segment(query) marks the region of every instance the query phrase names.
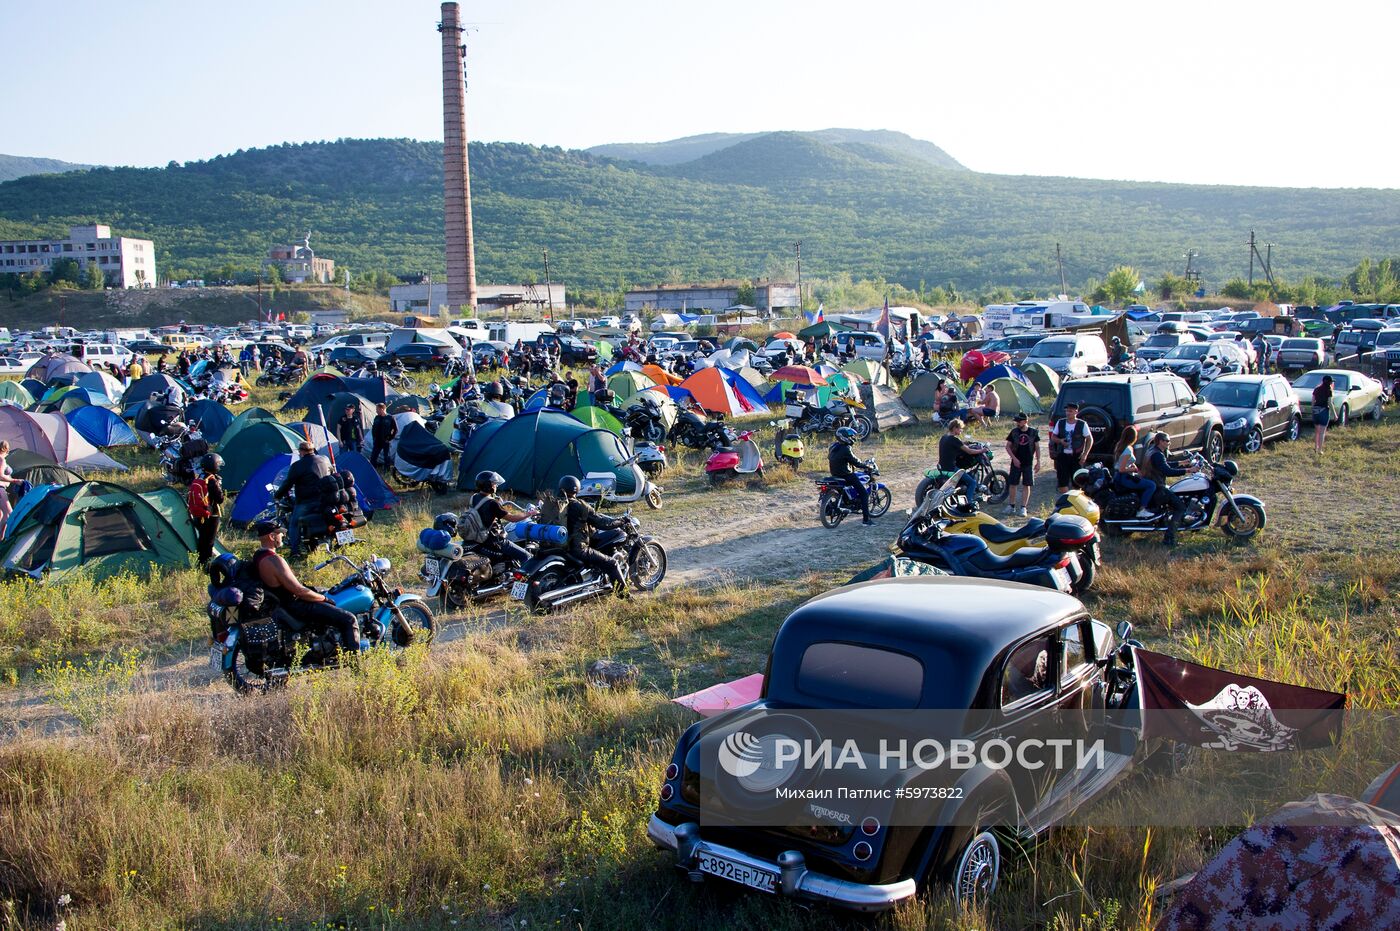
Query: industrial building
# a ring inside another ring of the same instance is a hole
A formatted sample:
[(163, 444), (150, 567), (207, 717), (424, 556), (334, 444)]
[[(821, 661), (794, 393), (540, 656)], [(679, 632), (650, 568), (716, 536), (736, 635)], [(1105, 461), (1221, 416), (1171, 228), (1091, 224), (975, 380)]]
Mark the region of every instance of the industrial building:
[(104, 272), (108, 286), (127, 288), (151, 288), (157, 284), (153, 241), (119, 236), (113, 238), (109, 225), (93, 224), (70, 227), (70, 236), (65, 239), (37, 239), (0, 241), (0, 274), (22, 274), (32, 272), (47, 272), (54, 262), (67, 258), (75, 259), (84, 269), (93, 263)]
[(738, 304), (741, 287), (751, 287), (753, 292), (752, 307), (762, 312), (799, 307), (797, 284), (757, 280), (752, 282), (729, 281), (700, 285), (665, 285), (628, 291), (625, 297), (625, 312), (639, 314), (646, 310), (668, 313), (719, 313)]
[[(540, 318), (547, 315), (552, 304), (555, 313), (562, 314), (566, 309), (566, 290), (563, 284), (555, 283), (547, 286), (542, 284), (528, 285), (515, 284), (474, 286), (477, 309), (484, 311), (496, 309), (514, 312), (518, 310)], [(435, 317), (444, 312), (454, 316), (461, 305), (451, 299), (449, 289), (444, 283), (424, 282), (391, 287), (389, 292), (391, 311)]]

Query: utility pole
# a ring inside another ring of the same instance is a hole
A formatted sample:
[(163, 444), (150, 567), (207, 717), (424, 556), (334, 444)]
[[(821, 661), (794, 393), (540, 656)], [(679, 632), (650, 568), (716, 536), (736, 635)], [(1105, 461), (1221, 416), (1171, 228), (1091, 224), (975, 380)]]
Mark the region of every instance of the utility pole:
[(1249, 249), (1249, 277), (1248, 281), (1251, 287), (1253, 283), (1254, 263), (1254, 256), (1257, 251), (1255, 244), (1255, 233), (1251, 229), (1248, 243)]
[(432, 291), (432, 278), (430, 274), (425, 276), (427, 287), (427, 316), (433, 316)]
[(552, 286), (550, 278), (548, 259), (548, 251), (547, 246), (543, 251), (544, 269), (546, 284), (549, 313), (549, 319), (552, 325), (554, 321), (554, 306), (552, 300)]
[[(797, 241), (793, 244), (796, 251), (797, 284), (798, 292), (798, 310), (801, 311), (803, 306), (803, 296), (801, 266), (801, 241)], [(771, 308), (771, 293), (769, 303)]]
[(260, 267), (257, 290), (258, 319), (261, 324), (263, 320), (262, 295), (263, 269)]
[(1267, 243), (1266, 246), (1265, 269), (1266, 275), (1271, 283), (1273, 279), (1271, 269), (1272, 243)]
[(1061, 244), (1057, 242), (1056, 247), (1057, 262), (1059, 270), (1061, 285), (1061, 295), (1068, 300), (1068, 291), (1063, 262)]
[(1257, 257), (1260, 265), (1264, 271), (1268, 282), (1271, 287), (1275, 284), (1271, 269), (1271, 250), (1272, 244), (1268, 244), (1270, 258), (1267, 261), (1257, 248), (1254, 232), (1251, 230), (1249, 243), (1250, 251), (1250, 274), (1249, 283), (1253, 285), (1253, 276), (1254, 262)]

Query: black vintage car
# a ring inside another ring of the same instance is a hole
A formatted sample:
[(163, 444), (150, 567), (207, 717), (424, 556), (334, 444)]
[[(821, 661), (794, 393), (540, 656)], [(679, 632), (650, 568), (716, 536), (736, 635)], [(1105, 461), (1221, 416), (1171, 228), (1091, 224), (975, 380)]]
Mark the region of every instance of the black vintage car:
[(900, 799), (926, 792), (924, 806), (891, 811), (890, 801), (839, 798), (810, 807), (817, 819), (738, 823), (724, 815), (739, 786), (782, 792), (783, 785), (801, 786), (811, 770), (776, 765), (736, 772), (729, 765), (746, 739), (760, 745), (778, 728), (796, 733), (819, 715), (855, 715), (868, 740), (891, 720), (952, 721), (965, 738), (1015, 740), (1051, 720), (1100, 721), (1108, 710), (1139, 706), (1129, 647), (1117, 647), (1113, 631), (1090, 617), (1078, 599), (1039, 587), (961, 578), (899, 578), (846, 586), (802, 604), (781, 626), (772, 646), (761, 699), (694, 725), (681, 737), (665, 776), (647, 834), (657, 847), (674, 852), (675, 865), (696, 881), (714, 875), (763, 891), (865, 911), (887, 909), (932, 884), (950, 883), (959, 899), (991, 894), (1001, 873), (1004, 845), (1031, 841), (1111, 786), (1130, 767), (1136, 742), (1132, 733), (1118, 733), (1102, 766), (1068, 770), (1047, 778), (979, 766), (948, 775), (934, 793), (925, 771), (894, 773)]

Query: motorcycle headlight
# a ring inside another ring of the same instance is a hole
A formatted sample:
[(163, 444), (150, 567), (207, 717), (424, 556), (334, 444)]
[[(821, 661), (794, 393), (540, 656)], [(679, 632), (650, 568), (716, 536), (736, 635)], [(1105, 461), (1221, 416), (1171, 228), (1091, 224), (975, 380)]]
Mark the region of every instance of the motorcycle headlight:
[(376, 557), (372, 562), (372, 567), (374, 571), (380, 574), (387, 574), (391, 568), (391, 563), (389, 559), (381, 557)]
[(1241, 417), (1224, 424), (1224, 428), (1231, 431), (1244, 429), (1247, 423), (1247, 418)]

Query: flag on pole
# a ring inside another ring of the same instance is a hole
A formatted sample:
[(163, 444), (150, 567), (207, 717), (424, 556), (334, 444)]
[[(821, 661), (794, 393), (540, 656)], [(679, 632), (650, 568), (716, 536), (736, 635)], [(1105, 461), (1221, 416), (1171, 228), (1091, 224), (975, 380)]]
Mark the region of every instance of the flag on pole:
[(891, 334), (891, 324), (890, 311), (887, 296), (884, 301), (882, 312), (877, 323), (877, 330), (884, 338), (888, 346)]
[(814, 312), (804, 312), (804, 315), (809, 325), (812, 325), (824, 322), (824, 304), (819, 304), (818, 309)]

